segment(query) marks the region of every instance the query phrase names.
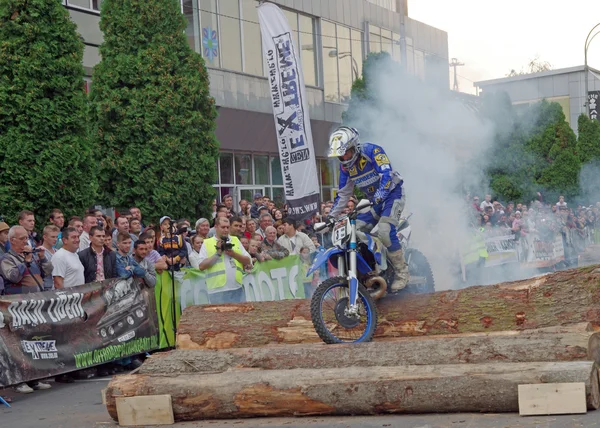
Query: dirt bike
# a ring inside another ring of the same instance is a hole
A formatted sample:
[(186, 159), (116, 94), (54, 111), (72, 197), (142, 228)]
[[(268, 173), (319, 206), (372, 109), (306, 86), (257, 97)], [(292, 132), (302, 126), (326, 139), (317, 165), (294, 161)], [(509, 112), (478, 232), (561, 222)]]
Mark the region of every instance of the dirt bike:
[(411, 231), (407, 218), (401, 220), (398, 227), (398, 235), (403, 246), (411, 277), (406, 287), (399, 291), (392, 291), (390, 286), (396, 275), (393, 265), (387, 260), (385, 247), (378, 238), (357, 230), (356, 221), (358, 214), (369, 210), (372, 204), (367, 200), (363, 200), (358, 203), (353, 211), (337, 219), (315, 224), (315, 231), (325, 233), (331, 230), (333, 247), (317, 256), (307, 274), (308, 276), (328, 263), (338, 270), (338, 276), (327, 279), (317, 286), (311, 301), (311, 316), (316, 332), (325, 343), (350, 343), (367, 342), (371, 340), (377, 326), (377, 309), (374, 302), (388, 294), (433, 292), (435, 287), (432, 271), (425, 256), (417, 250), (408, 247)]

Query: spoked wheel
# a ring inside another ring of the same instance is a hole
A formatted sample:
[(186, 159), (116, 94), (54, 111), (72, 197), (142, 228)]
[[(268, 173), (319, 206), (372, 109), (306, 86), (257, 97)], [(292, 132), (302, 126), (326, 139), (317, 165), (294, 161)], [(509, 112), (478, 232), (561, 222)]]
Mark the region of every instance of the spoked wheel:
[(322, 340), (327, 344), (342, 343), (350, 343), (367, 342), (371, 340), (375, 331), (377, 323), (377, 313), (374, 301), (363, 285), (359, 284), (357, 303), (359, 312), (355, 315), (348, 312), (349, 304), (349, 286), (346, 277), (334, 277), (325, 281), (318, 286), (311, 300), (311, 317), (316, 331)]
[(408, 248), (405, 252), (405, 257), (408, 264), (410, 279), (405, 290), (411, 293), (418, 294), (431, 293), (435, 292), (435, 283), (431, 267), (426, 257), (419, 251), (413, 248)]

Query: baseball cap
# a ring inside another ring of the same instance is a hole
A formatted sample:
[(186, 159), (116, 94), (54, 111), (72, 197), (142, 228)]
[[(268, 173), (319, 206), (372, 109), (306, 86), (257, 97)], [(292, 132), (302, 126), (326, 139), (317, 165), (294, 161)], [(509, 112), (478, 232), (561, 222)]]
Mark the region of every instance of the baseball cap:
[(260, 193), (256, 193), (255, 192), (254, 197), (255, 200), (259, 198), (261, 198), (264, 196)]
[(166, 220), (168, 220), (166, 219), (170, 220), (172, 219), (168, 216), (164, 216), (160, 218), (159, 224), (161, 224)]

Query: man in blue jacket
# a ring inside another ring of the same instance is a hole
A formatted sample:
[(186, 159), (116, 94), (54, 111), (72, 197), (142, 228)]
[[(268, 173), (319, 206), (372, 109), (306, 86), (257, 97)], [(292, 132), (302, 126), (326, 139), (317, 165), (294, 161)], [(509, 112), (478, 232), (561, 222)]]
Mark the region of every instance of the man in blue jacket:
[(395, 291), (403, 289), (406, 285), (409, 279), (408, 269), (396, 230), (405, 204), (405, 195), (403, 191), (403, 180), (398, 172), (394, 171), (386, 154), (382, 147), (371, 143), (361, 143), (357, 129), (343, 126), (335, 130), (330, 136), (328, 157), (340, 159), (339, 188), (335, 202), (330, 215), (336, 217), (343, 211), (353, 194), (356, 185), (373, 204), (370, 212), (359, 215), (357, 219), (357, 228), (378, 237), (386, 247), (388, 251), (388, 259), (393, 263), (396, 273), (396, 277), (390, 288)]

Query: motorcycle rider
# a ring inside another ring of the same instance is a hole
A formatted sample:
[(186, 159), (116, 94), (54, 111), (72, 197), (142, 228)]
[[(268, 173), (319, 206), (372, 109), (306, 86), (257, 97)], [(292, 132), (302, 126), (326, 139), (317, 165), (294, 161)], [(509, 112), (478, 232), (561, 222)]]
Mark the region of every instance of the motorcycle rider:
[(397, 236), (397, 229), (405, 203), (405, 195), (403, 191), (403, 180), (398, 172), (394, 171), (386, 154), (382, 147), (368, 142), (361, 143), (357, 129), (344, 126), (340, 126), (330, 136), (328, 157), (333, 158), (337, 157), (340, 161), (339, 189), (330, 216), (336, 217), (341, 213), (353, 194), (354, 185), (358, 187), (373, 204), (370, 212), (359, 214), (357, 218), (357, 229), (361, 231), (378, 237), (388, 249), (388, 258), (394, 266), (396, 274), (395, 279), (391, 285), (391, 290), (396, 291), (405, 288), (409, 278), (408, 268), (400, 242)]

